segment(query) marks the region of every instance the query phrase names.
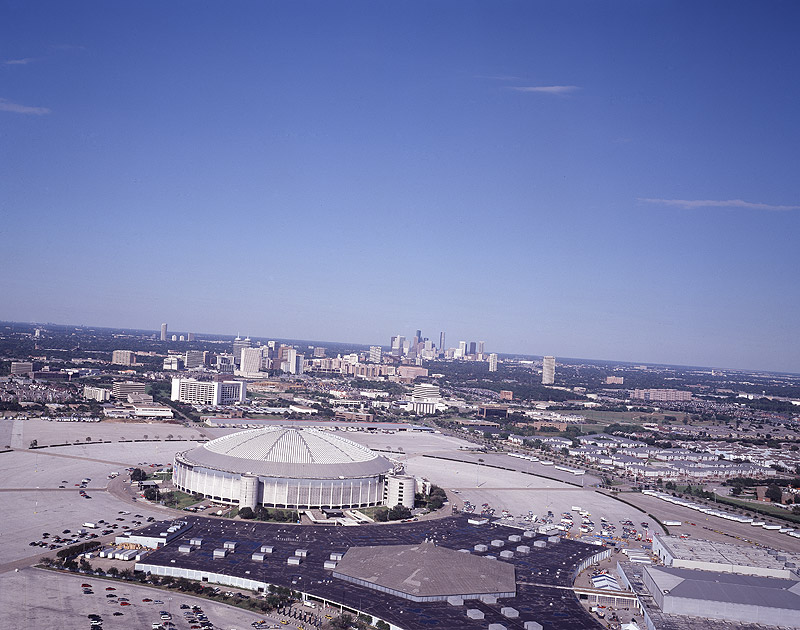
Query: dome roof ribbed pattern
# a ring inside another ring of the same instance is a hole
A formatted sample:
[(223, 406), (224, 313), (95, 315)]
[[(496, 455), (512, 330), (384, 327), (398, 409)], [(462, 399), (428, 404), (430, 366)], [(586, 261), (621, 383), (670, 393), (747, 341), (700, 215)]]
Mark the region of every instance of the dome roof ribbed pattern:
[(249, 473), (260, 476), (311, 479), (360, 478), (384, 474), (392, 470), (391, 462), (368, 448), (326, 431), (276, 426), (243, 431), (218, 438), (196, 448), (176, 454), (177, 463), (237, 474)]
[(224, 436), (207, 443), (204, 447), (209, 451), (238, 458), (279, 463), (316, 464), (337, 464), (369, 461), (376, 457), (375, 453), (365, 447), (327, 432), (309, 428), (301, 430), (281, 427), (270, 427), (263, 429), (254, 429)]

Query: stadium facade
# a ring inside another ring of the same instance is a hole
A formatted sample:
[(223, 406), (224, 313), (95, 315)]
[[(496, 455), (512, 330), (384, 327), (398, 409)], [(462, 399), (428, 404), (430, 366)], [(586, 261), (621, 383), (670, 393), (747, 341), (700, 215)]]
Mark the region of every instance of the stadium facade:
[(276, 426), (240, 432), (215, 439), (199, 447), (175, 454), (173, 481), (177, 488), (187, 493), (198, 494), (217, 502), (253, 508), (259, 506), (293, 509), (340, 509), (370, 507), (383, 504), (389, 484), (393, 483), (393, 465), (389, 460), (365, 447), (327, 431)]

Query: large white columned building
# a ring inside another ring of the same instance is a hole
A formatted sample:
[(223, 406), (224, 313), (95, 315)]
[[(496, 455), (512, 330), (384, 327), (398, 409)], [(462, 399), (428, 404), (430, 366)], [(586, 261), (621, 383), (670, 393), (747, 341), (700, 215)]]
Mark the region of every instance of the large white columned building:
[(391, 461), (365, 447), (326, 431), (273, 426), (262, 429), (249, 430), (218, 438), (196, 448), (175, 455), (173, 482), (183, 492), (199, 494), (218, 502), (253, 508), (259, 505), (278, 508), (301, 509), (317, 508), (328, 509), (369, 507), (384, 504), (386, 478), (394, 470)]

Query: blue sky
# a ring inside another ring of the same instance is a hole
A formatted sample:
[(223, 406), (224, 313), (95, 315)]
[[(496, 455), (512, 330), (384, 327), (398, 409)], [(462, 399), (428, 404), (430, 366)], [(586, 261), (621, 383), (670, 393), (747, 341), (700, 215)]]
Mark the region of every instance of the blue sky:
[(800, 231), (800, 49), (795, 41), (800, 8), (796, 2), (170, 2), (5, 2), (0, 2), (0, 319), (153, 328), (166, 320), (174, 330), (386, 344), (390, 335), (446, 331), (449, 344), (481, 338), (491, 351), (800, 372), (798, 235)]

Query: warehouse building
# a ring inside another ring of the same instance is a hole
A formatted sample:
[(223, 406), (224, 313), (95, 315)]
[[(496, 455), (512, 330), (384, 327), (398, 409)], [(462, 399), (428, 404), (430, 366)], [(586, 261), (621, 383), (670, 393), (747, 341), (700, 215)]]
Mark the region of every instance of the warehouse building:
[(676, 536), (653, 535), (653, 551), (667, 567), (695, 569), (790, 579), (797, 579), (797, 568), (800, 564), (800, 555), (787, 552), (723, 542), (698, 539), (682, 539)]
[(645, 566), (643, 570), (643, 582), (659, 609), (666, 614), (725, 620), (771, 626), (795, 627), (800, 614), (800, 583), (796, 580), (670, 567)]

